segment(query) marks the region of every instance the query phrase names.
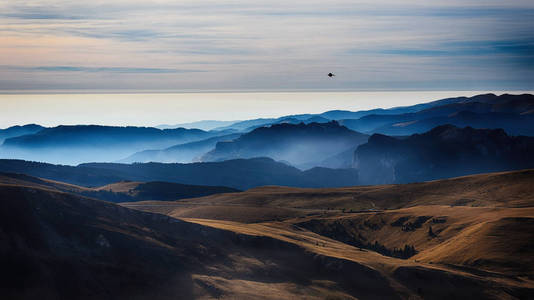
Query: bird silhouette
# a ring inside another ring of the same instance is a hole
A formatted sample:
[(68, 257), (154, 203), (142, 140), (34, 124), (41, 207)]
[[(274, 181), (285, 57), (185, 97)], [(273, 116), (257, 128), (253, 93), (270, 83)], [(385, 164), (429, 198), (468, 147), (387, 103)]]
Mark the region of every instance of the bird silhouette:
[(334, 76), (336, 76), (336, 75), (332, 73), (328, 73), (327, 76), (331, 78)]

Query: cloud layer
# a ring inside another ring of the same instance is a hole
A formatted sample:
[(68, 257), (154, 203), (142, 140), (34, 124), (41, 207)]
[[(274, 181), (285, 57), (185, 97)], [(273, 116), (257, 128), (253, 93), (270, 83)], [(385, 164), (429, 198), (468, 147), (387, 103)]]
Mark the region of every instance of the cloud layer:
[[(0, 89), (173, 89), (177, 90), (264, 89), (518, 89), (534, 89), (534, 5), (531, 1), (476, 1), (402, 1), (385, 0), (379, 1), (228, 1), (223, 4), (218, 1), (146, 1), (126, 0), (78, 2), (53, 0), (35, 1), (5, 1), (0, 3)], [(329, 72), (337, 73), (335, 80), (330, 80), (324, 75)]]

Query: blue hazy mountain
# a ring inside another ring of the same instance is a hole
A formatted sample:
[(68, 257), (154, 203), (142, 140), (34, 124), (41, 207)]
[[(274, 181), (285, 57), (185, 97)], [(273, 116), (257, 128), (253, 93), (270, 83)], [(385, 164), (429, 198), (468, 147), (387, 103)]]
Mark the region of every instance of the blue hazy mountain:
[(534, 114), (520, 114), (493, 112), (487, 113), (476, 113), (469, 111), (462, 110), (462, 111), (452, 113), (448, 115), (428, 118), (419, 120), (412, 120), (393, 124), (389, 124), (377, 128), (372, 131), (389, 135), (409, 135), (415, 133), (422, 133), (442, 124), (450, 124), (458, 127), (491, 128), (495, 129), (500, 128), (504, 129), (508, 134), (534, 136)]
[(266, 125), (271, 124), (277, 120), (278, 119), (272, 118), (261, 118), (257, 119), (248, 120), (237, 122), (227, 126), (218, 127), (213, 130), (236, 130), (241, 132), (246, 131), (250, 128), (258, 127)]
[(234, 123), (230, 125), (217, 128), (214, 130), (236, 130), (242, 132), (248, 132), (260, 127), (286, 123), (295, 124), (304, 123), (306, 124), (315, 122), (316, 123), (325, 123), (331, 121), (330, 119), (327, 119), (317, 115), (309, 114), (301, 114), (297, 115), (292, 115), (284, 116), (277, 118), (262, 118), (242, 121)]
[(415, 134), (406, 138), (396, 138), (379, 134), (372, 135), (367, 143), (358, 147), (354, 155), (355, 168), (359, 170), (359, 179), (361, 184), (382, 184), (416, 182), (480, 173), (533, 168), (534, 164), (534, 137), (518, 136), (509, 136), (501, 129), (474, 129), (470, 127), (460, 128), (450, 125), (443, 125), (423, 134)]
[(156, 128), (161, 129), (172, 129), (181, 128), (192, 129), (194, 128), (203, 130), (207, 131), (215, 129), (215, 128), (228, 126), (241, 121), (229, 121), (207, 120), (201, 120), (203, 121), (198, 121), (194, 122), (177, 124), (173, 125), (164, 124), (156, 126)]
[(28, 125), (18, 126), (14, 126), (4, 129), (0, 129), (0, 146), (4, 141), (4, 140), (9, 138), (36, 133), (46, 128), (39, 125), (33, 124), (26, 124)]
[(407, 135), (425, 132), (439, 125), (450, 124), (458, 126), (470, 126), (476, 128), (503, 128), (508, 134), (534, 136), (534, 95), (527, 94), (519, 95), (504, 94), (499, 96), (492, 94), (485, 94), (468, 98), (463, 97), (441, 100), (433, 103), (438, 104), (420, 111), (400, 114), (373, 114), (364, 116), (358, 119), (348, 119), (340, 120), (340, 124), (354, 130), (366, 133), (380, 133), (390, 135)]
[[(455, 97), (453, 98), (449, 98), (413, 105), (409, 106), (395, 107), (387, 109), (382, 109), (382, 108), (367, 110), (358, 111), (336, 110), (328, 111), (317, 115), (331, 120), (358, 119), (370, 115), (395, 115), (408, 113), (412, 113), (438, 106), (464, 102), (469, 100), (470, 98), (466, 97)], [(473, 96), (472, 98), (475, 98), (479, 96), (485, 96), (483, 95)]]
[(220, 161), (239, 158), (248, 158), (262, 156), (267, 156), (279, 161), (284, 161), (302, 168), (312, 167), (330, 157), (354, 148), (367, 141), (368, 136), (351, 130), (333, 121), (328, 123), (293, 124), (289, 123), (275, 124), (268, 127), (261, 127), (243, 135), (233, 141), (223, 142), (218, 142), (215, 149), (202, 157), (202, 161)]
[(186, 129), (182, 128), (162, 130), (148, 127), (122, 127), (87, 125), (80, 125), (76, 126), (61, 126), (44, 129), (34, 134), (6, 139), (0, 149), (1, 154), (3, 158), (15, 158), (65, 164), (74, 164), (92, 161), (114, 161), (125, 157), (141, 150), (163, 148), (178, 144), (200, 140), (225, 133), (215, 132), (208, 132), (196, 129)]
[[(472, 97), (461, 97), (445, 99), (411, 106), (354, 112), (346, 111), (331, 111), (320, 114), (310, 114), (290, 115), (277, 118), (248, 120), (239, 122), (207, 132), (199, 129), (186, 129), (182, 128), (162, 130), (148, 127), (118, 127), (87, 125), (44, 128), (38, 125), (15, 126), (0, 131), (0, 140), (5, 139), (0, 151), (0, 158), (13, 158), (67, 164), (76, 164), (85, 162), (102, 161), (108, 162), (122, 160), (129, 162), (142, 161), (186, 162), (195, 160), (207, 152), (212, 152), (204, 158), (210, 161), (216, 161), (233, 158), (267, 156), (304, 168), (315, 166), (338, 167), (349, 167), (352, 157), (346, 154), (352, 152), (359, 143), (333, 142), (327, 148), (324, 144), (329, 139), (303, 140), (300, 130), (282, 130), (273, 134), (267, 134), (274, 129), (265, 130), (265, 141), (257, 132), (263, 127), (290, 128), (313, 124), (327, 124), (331, 118), (340, 119), (338, 123), (354, 131), (368, 134), (379, 133), (387, 135), (402, 136), (426, 132), (439, 125), (450, 124), (460, 127), (469, 126), (475, 128), (501, 128), (511, 135), (521, 135), (534, 136), (534, 96), (529, 94), (517, 95), (502, 94), (504, 95), (485, 94)], [(245, 144), (239, 144), (241, 140), (232, 144), (235, 149), (211, 149), (213, 142), (221, 141), (215, 137), (236, 133), (251, 134), (258, 145), (264, 144), (260, 148)], [(279, 141), (286, 141), (280, 144), (272, 143), (274, 137)], [(199, 144), (182, 145), (195, 142)], [(325, 131), (324, 136), (331, 135)], [(141, 154), (144, 150), (152, 150)]]
[(124, 159), (117, 161), (121, 163), (146, 162), (182, 163), (196, 162), (200, 160), (200, 157), (214, 148), (218, 141), (229, 141), (239, 137), (241, 134), (230, 134), (226, 135), (218, 136), (199, 141), (177, 145), (161, 150), (145, 150), (134, 154)]
[[(478, 128), (499, 128), (489, 122), (482, 122), (480, 117), (473, 119), (472, 125), (470, 119), (465, 119), (456, 121), (453, 117), (449, 120), (435, 119), (427, 122), (422, 120), (439, 117), (444, 118), (452, 114), (457, 114), (466, 111), (481, 114), (501, 113), (519, 115), (530, 115), (534, 113), (533, 101), (534, 96), (529, 94), (517, 95), (504, 94), (499, 96), (492, 94), (483, 94), (470, 97), (459, 97), (449, 98), (408, 106), (385, 109), (377, 109), (357, 111), (333, 110), (318, 114), (305, 114), (284, 116), (277, 118), (266, 118), (247, 120), (217, 128), (223, 130), (231, 129), (241, 132), (248, 132), (260, 127), (283, 123), (297, 124), (301, 122), (308, 123), (324, 123), (335, 119), (341, 124), (353, 130), (365, 133), (402, 134), (402, 135), (425, 132), (431, 129), (428, 124), (435, 126), (451, 123), (460, 126), (470, 126)], [(524, 134), (533, 135), (532, 131), (525, 129), (524, 123), (528, 116), (515, 124), (508, 122), (506, 115), (495, 114), (488, 117), (509, 125), (505, 130), (511, 134)]]
[(192, 185), (224, 186), (242, 190), (265, 185), (277, 185), (299, 187), (335, 187), (358, 185), (357, 171), (353, 169), (338, 169), (316, 168), (303, 171), (283, 163), (277, 162), (269, 158), (254, 158), (252, 159), (240, 159), (217, 162), (181, 164), (148, 163), (128, 164), (106, 163), (97, 163), (83, 164), (76, 166), (67, 166), (17, 160), (0, 160), (0, 172), (17, 173), (89, 187), (100, 186), (126, 180), (147, 182), (154, 181), (161, 181)]

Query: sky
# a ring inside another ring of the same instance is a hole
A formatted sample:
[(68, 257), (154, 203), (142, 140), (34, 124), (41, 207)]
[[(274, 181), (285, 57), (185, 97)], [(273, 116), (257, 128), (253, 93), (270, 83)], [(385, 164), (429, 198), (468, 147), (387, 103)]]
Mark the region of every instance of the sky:
[[(135, 91), (172, 91), (259, 90), (263, 91), (320, 90), (388, 91), (401, 90), (534, 90), (534, 1), (470, 0), (425, 1), (376, 0), (372, 1), (320, 0), (224, 1), (186, 0), (182, 1), (94, 0), (90, 1), (34, 0), (2, 0), (0, 4), (0, 93), (16, 90), (22, 93), (36, 90)], [(327, 78), (327, 72), (334, 72), (337, 77)]]
[[(488, 91), (381, 91), (367, 92), (355, 91), (346, 92), (340, 91), (304, 92), (245, 92), (219, 92), (205, 93), (199, 92), (177, 93), (54, 93), (41, 93), (23, 94), (17, 93), (0, 95), (0, 128), (35, 123), (46, 126), (89, 124), (127, 126), (155, 126), (165, 124), (172, 125), (202, 120), (224, 120), (228, 121), (287, 116), (292, 114), (319, 113), (335, 109), (356, 111), (377, 108), (387, 108), (417, 104), (452, 97), (477, 95)], [(506, 91), (513, 94), (534, 93), (531, 91)], [(499, 95), (505, 91), (489, 91)]]

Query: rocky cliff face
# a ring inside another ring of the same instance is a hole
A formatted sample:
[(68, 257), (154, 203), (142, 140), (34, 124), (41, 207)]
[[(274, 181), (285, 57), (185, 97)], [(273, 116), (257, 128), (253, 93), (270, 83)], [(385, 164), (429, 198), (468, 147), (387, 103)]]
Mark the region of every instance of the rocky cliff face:
[(486, 129), (460, 128), (450, 125), (443, 125), (423, 134), (416, 134), (404, 139), (394, 138), (378, 134), (371, 136), (367, 144), (361, 145), (354, 153), (354, 165), (359, 171), (359, 179), (361, 184), (375, 184), (402, 183), (431, 180), (476, 173), (520, 169), (534, 167), (534, 138), (521, 136), (508, 136), (502, 129), (490, 130)]

